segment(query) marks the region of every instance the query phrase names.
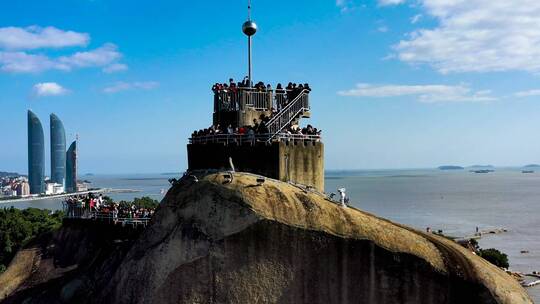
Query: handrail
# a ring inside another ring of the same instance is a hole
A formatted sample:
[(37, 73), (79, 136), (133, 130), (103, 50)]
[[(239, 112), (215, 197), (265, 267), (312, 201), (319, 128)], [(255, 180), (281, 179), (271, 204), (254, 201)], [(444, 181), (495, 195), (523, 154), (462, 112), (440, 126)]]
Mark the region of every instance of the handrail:
[(239, 93), (241, 100), (242, 105), (250, 106), (258, 110), (268, 110), (273, 107), (273, 93), (272, 89), (267, 91), (240, 91)]
[[(286, 101), (288, 95), (297, 90), (285, 89), (272, 89), (268, 90), (266, 89), (262, 90), (246, 87), (236, 87), (233, 89), (230, 88), (218, 90), (214, 90), (214, 112), (244, 110), (247, 105), (258, 110), (269, 110), (272, 108), (276, 108), (282, 99)], [(297, 97), (309, 90), (303, 89), (298, 95)], [(291, 102), (286, 106), (290, 106)]]
[(317, 142), (321, 140), (321, 135), (291, 134), (286, 133), (274, 134), (268, 133), (266, 134), (255, 134), (251, 135), (245, 134), (217, 134), (200, 136), (189, 138), (189, 144), (221, 143), (227, 145), (233, 143), (237, 144), (261, 142), (268, 142), (269, 140), (282, 141), (309, 142)]
[(269, 141), (291, 123), (300, 113), (309, 109), (309, 105), (307, 102), (308, 90), (303, 89), (289, 104), (271, 118), (266, 125), (272, 135), (268, 140)]
[(146, 226), (152, 218), (150, 217), (130, 217), (120, 216), (112, 212), (103, 212), (91, 210), (89, 208), (85, 208), (72, 206), (64, 206), (64, 218), (67, 219), (90, 220), (96, 220), (112, 222), (117, 223), (121, 223), (123, 226), (127, 224), (140, 225)]
[(294, 105), (302, 96), (308, 92), (306, 89), (303, 89), (297, 96), (282, 109), (281, 110), (280, 112), (275, 115), (268, 121), (267, 126), (271, 125), (276, 120), (280, 117), (281, 113), (285, 112), (286, 111)]

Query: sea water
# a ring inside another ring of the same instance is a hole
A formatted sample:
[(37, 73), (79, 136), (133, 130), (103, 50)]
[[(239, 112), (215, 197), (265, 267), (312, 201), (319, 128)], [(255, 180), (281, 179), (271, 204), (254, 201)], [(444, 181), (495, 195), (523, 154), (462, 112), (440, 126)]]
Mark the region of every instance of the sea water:
[[(508, 231), (501, 234), (485, 235), (478, 241), (481, 248), (497, 248), (509, 256), (511, 270), (525, 272), (540, 271), (540, 174), (524, 174), (518, 169), (499, 169), (494, 172), (483, 174), (473, 173), (466, 170), (454, 171), (424, 170), (329, 172), (326, 176), (326, 191), (337, 193), (337, 188), (344, 187), (352, 205), (379, 216), (423, 230), (429, 227), (433, 230), (443, 230), (444, 234), (452, 236), (473, 236), (477, 227), (481, 230), (504, 228)], [(527, 289), (534, 301), (540, 303), (540, 285)], [(530, 253), (521, 254), (522, 249)]]
[[(508, 168), (485, 174), (472, 173), (466, 170), (452, 171), (428, 170), (389, 170), (326, 172), (326, 193), (337, 193), (338, 188), (346, 188), (346, 193), (352, 205), (368, 212), (424, 231), (428, 227), (435, 231), (440, 229), (445, 234), (452, 236), (472, 236), (478, 226), (479, 230), (508, 229), (505, 233), (484, 236), (478, 241), (481, 248), (496, 248), (509, 255), (511, 270), (525, 272), (540, 271), (540, 173), (523, 174), (520, 169)], [(148, 196), (160, 201), (170, 186), (168, 179), (180, 175), (141, 174), (139, 175), (99, 175), (81, 177), (91, 182), (92, 187), (130, 189), (140, 191), (132, 193), (107, 193), (115, 200), (131, 200), (135, 197)], [(11, 205), (21, 209), (29, 207), (52, 209), (62, 209), (61, 199), (52, 199), (0, 205), (7, 207)], [(527, 289), (535, 301), (540, 303), (540, 285)]]

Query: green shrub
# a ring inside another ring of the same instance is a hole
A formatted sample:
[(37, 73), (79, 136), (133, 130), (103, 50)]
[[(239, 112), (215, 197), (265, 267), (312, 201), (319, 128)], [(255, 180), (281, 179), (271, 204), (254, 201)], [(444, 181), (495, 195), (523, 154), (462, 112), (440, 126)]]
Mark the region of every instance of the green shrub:
[(62, 222), (63, 212), (52, 212), (48, 210), (42, 210), (34, 208), (30, 208), (23, 210), (16, 209), (12, 207), (8, 208), (0, 209), (0, 273), (4, 271), (6, 267), (18, 250), (22, 248), (28, 241), (37, 236), (51, 231), (60, 227)]
[(499, 267), (505, 268), (509, 268), (509, 263), (508, 256), (505, 254), (496, 249), (492, 248), (488, 249), (481, 249), (478, 251), (478, 255), (482, 257), (491, 263)]
[(144, 196), (140, 198), (134, 198), (133, 202), (121, 201), (119, 203), (120, 206), (124, 207), (128, 207), (134, 204), (137, 208), (154, 209), (158, 207), (159, 203), (158, 201), (149, 197), (145, 196)]
[[(38, 236), (52, 231), (60, 227), (62, 223), (62, 219), (64, 215), (62, 211), (50, 212), (52, 211), (32, 208), (22, 210), (11, 207), (9, 208), (0, 209), (0, 273), (4, 272), (7, 266), (19, 249), (26, 245), (29, 241)], [(156, 208), (160, 202), (149, 197), (134, 198), (133, 202), (120, 201), (119, 205), (130, 206), (133, 204), (138, 208)], [(114, 202), (109, 196), (103, 196), (104, 200), (108, 203)]]
[(469, 242), (472, 247), (472, 249), (476, 252), (478, 252), (480, 249), (480, 247), (477, 240), (473, 238), (469, 240)]

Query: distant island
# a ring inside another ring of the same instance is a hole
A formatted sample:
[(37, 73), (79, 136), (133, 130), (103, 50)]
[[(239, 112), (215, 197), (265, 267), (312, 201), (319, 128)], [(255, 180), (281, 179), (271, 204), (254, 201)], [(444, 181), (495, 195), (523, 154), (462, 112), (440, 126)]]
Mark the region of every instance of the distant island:
[(540, 165), (538, 164), (529, 164), (527, 165), (526, 165), (522, 168), (540, 168)]
[(83, 176), (94, 176), (94, 174), (92, 173), (87, 173)]
[(493, 169), (496, 168), (492, 165), (473, 165), (468, 167), (470, 169)]
[(465, 168), (461, 166), (451, 165), (442, 165), (444, 166), (439, 166), (438, 169), (441, 170), (462, 170)]

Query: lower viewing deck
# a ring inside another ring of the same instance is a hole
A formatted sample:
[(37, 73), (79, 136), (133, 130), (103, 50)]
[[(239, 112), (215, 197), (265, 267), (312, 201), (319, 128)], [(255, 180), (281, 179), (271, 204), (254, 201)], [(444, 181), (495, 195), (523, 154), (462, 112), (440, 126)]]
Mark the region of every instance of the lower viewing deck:
[(193, 137), (189, 139), (189, 144), (197, 144), (218, 143), (227, 145), (232, 144), (236, 144), (240, 145), (245, 144), (266, 143), (279, 142), (301, 143), (316, 142), (321, 142), (321, 135), (288, 134), (284, 133), (282, 134), (218, 134)]
[(100, 211), (86, 207), (72, 206), (64, 204), (63, 208), (64, 216), (64, 220), (72, 221), (76, 220), (81, 221), (91, 221), (114, 225), (118, 225), (124, 227), (130, 227), (134, 228), (147, 226), (151, 219), (151, 214), (141, 216), (135, 215), (130, 215), (127, 213), (120, 213), (113, 210), (102, 210)]

